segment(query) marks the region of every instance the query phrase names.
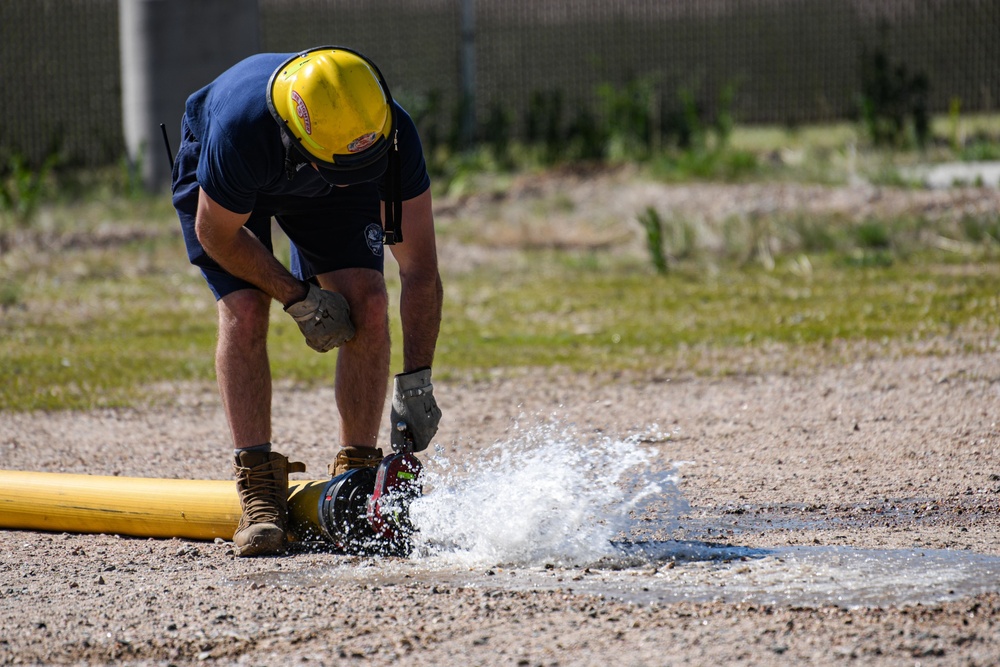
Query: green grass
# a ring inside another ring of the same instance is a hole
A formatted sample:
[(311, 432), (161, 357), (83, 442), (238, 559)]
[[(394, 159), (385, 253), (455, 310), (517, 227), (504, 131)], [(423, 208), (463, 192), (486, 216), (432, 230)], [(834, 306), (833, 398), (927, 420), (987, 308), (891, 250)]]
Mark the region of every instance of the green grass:
[[(965, 331), (994, 333), (1000, 329), (999, 263), (987, 253), (975, 260), (926, 251), (890, 261), (864, 261), (865, 254), (879, 251), (858, 249), (851, 254), (831, 252), (812, 254), (804, 275), (802, 256), (779, 258), (772, 271), (756, 265), (719, 264), (710, 270), (701, 262), (685, 262), (665, 276), (635, 258), (556, 250), (528, 250), (514, 268), (490, 264), (476, 271), (446, 274), (446, 306), (435, 371), (442, 377), (475, 375), (499, 368), (559, 366), (581, 371), (636, 371), (678, 368), (690, 360), (692, 349), (710, 353), (771, 344), (825, 347), (837, 341), (921, 341)], [(15, 278), (17, 304), (4, 306), (0, 329), (0, 410), (71, 409), (131, 405), (154, 399), (157, 384), (188, 380), (211, 381), (215, 329), (214, 305), (199, 276), (187, 267), (178, 237), (166, 232), (159, 239), (127, 243), (113, 249), (65, 254), (62, 268), (52, 270), (39, 266)], [(272, 315), (271, 356), (276, 378), (310, 385), (331, 380), (334, 355), (319, 356), (304, 346), (294, 325), (276, 306)], [(147, 267), (135, 275), (127, 275), (132, 265)], [(390, 291), (398, 294), (398, 285), (390, 272)]]
[(811, 276), (805, 281), (793, 262), (773, 269), (728, 267), (709, 277), (690, 266), (678, 274), (659, 276), (644, 268), (597, 271), (559, 270), (557, 257), (537, 255), (537, 265), (550, 267), (533, 273), (492, 271), (450, 285), (441, 355), (448, 368), (565, 365), (578, 370), (596, 369), (613, 370), (676, 367), (680, 355), (690, 348), (728, 348), (775, 343), (787, 345), (828, 344), (839, 341), (919, 340), (948, 335), (962, 326), (997, 331), (999, 302), (995, 287), (1000, 271), (998, 263), (955, 265), (922, 260), (911, 263), (894, 262), (891, 266), (859, 266), (834, 256), (813, 258)]

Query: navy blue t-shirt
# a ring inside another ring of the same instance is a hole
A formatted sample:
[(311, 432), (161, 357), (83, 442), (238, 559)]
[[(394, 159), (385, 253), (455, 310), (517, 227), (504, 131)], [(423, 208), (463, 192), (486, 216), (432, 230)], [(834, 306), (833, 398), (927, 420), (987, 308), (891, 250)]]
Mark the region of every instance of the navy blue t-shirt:
[[(288, 178), (285, 167), (285, 150), (278, 125), (266, 106), (266, 86), (273, 72), (295, 54), (258, 54), (239, 62), (212, 82), (189, 97), (186, 103), (184, 124), (200, 147), (196, 177), (199, 185), (210, 198), (234, 213), (248, 213), (253, 210), (257, 195), (321, 196), (329, 193), (331, 186), (312, 168), (301, 168), (292, 179)], [(397, 103), (398, 145), (402, 168), (402, 199), (407, 200), (422, 194), (430, 185), (419, 137), (411, 117)]]

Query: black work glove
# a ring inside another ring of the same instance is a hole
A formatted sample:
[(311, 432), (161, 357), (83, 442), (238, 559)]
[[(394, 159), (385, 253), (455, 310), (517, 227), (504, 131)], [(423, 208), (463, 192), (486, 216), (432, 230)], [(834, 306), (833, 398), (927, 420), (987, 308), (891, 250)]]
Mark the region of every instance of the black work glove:
[(395, 376), (391, 413), (391, 444), (394, 451), (422, 451), (427, 448), (438, 429), (441, 413), (434, 398), (430, 367)]
[(350, 318), (350, 308), (345, 298), (340, 293), (324, 290), (313, 284), (309, 284), (306, 296), (300, 301), (286, 306), (284, 310), (296, 321), (309, 346), (319, 352), (326, 352), (341, 345), (355, 336), (355, 329)]

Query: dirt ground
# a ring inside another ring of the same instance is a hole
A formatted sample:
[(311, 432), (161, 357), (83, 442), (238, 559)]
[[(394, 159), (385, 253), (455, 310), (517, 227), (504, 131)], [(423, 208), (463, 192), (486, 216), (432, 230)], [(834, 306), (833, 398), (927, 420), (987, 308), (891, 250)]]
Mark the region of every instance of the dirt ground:
[[(0, 664), (227, 664), (578, 665), (769, 664), (1000, 665), (1000, 576), (994, 568), (973, 592), (942, 590), (914, 602), (840, 603), (835, 594), (806, 603), (779, 596), (775, 602), (725, 592), (736, 568), (758, 568), (751, 558), (644, 562), (618, 573), (584, 565), (483, 566), (464, 572), (303, 548), (281, 558), (236, 559), (229, 543), (10, 531), (0, 533)], [(991, 353), (968, 354), (957, 341), (938, 341), (932, 354), (899, 354), (890, 346), (867, 346), (830, 356), (843, 361), (784, 364), (782, 350), (753, 351), (726, 361), (726, 375), (684, 372), (654, 377), (524, 371), (499, 373), (490, 379), (438, 381), (435, 390), (445, 415), (437, 442), (454, 462), (470, 461), (484, 448), (511, 439), (513, 428), (553, 419), (571, 426), (582, 442), (595, 435), (621, 439), (658, 432), (641, 443), (664, 462), (679, 462), (677, 489), (687, 504), (669, 528), (651, 529), (648, 540), (746, 549), (898, 550), (1000, 559), (1000, 357)], [(170, 387), (176, 398), (155, 407), (82, 413), (0, 414), (0, 448), (5, 469), (171, 478), (228, 479), (226, 425), (213, 386)], [(308, 464), (313, 477), (332, 457), (338, 430), (331, 391), (277, 387), (274, 431), (281, 451)], [(649, 599), (586, 588), (581, 581), (628, 576), (652, 586), (666, 573), (676, 581), (705, 580), (709, 593), (689, 600)]]

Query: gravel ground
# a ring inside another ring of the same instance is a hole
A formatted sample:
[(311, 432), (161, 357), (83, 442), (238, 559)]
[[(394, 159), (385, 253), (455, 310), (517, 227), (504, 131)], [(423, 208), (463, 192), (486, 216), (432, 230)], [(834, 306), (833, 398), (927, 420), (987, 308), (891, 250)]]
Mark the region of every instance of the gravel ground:
[[(265, 664), (361, 662), (415, 664), (628, 665), (733, 663), (996, 664), (1000, 657), (1000, 576), (995, 568), (969, 596), (939, 590), (915, 603), (840, 604), (835, 595), (809, 603), (756, 601), (746, 594), (727, 600), (721, 587), (734, 582), (733, 563), (711, 557), (636, 565), (625, 574), (669, 592), (658, 578), (667, 573), (680, 585), (697, 578), (709, 591), (694, 601), (637, 600), (607, 585), (602, 595), (579, 590), (582, 577), (612, 582), (616, 569), (550, 564), (468, 569), (376, 560), (303, 549), (283, 558), (235, 559), (228, 543), (8, 531), (0, 561), (0, 658), (4, 663), (181, 663), (207, 661)], [(959, 560), (973, 553), (1000, 558), (1000, 429), (997, 424), (1000, 366), (994, 356), (868, 357), (848, 366), (716, 378), (679, 376), (668, 381), (531, 373), (479, 382), (438, 383), (446, 417), (439, 440), (451, 461), (471, 460), (479, 449), (512, 439), (512, 428), (555, 420), (585, 439), (596, 432), (615, 438), (649, 434), (654, 423), (665, 436), (645, 441), (663, 461), (682, 461), (677, 489), (688, 504), (667, 534), (649, 538), (766, 549), (796, 545), (812, 549), (949, 550)], [(170, 406), (80, 414), (2, 415), (0, 440), (7, 469), (135, 476), (226, 478), (224, 420), (211, 387), (184, 387), (183, 397)], [(279, 389), (276, 432), (284, 434), (283, 449), (318, 470), (329, 456), (336, 429), (330, 392)], [(331, 436), (318, 443), (314, 426)], [(861, 580), (848, 586), (881, 585)]]
[[(656, 466), (677, 465), (676, 485), (635, 520), (644, 538), (667, 554), (628, 561), (563, 562), (558, 553), (530, 563), (478, 563), (464, 568), (427, 560), (372, 559), (301, 547), (281, 558), (235, 559), (230, 543), (8, 531), (0, 539), (0, 664), (184, 664), (200, 662), (227, 664), (581, 665), (748, 664), (992, 665), (1000, 663), (1000, 363), (996, 354), (966, 352), (956, 341), (934, 341), (932, 354), (899, 354), (889, 346), (841, 350), (827, 361), (784, 363), (782, 349), (742, 353), (725, 362), (726, 374), (680, 372), (670, 377), (571, 375), (555, 371), (509, 371), (484, 379), (437, 381), (436, 392), (445, 415), (438, 441), (443, 457), (460, 468), (490, 446), (522, 440), (526, 430), (556, 424), (583, 452), (602, 439), (651, 452)], [(150, 407), (82, 413), (0, 414), (0, 448), (5, 469), (171, 478), (228, 479), (229, 454), (225, 422), (213, 386), (161, 387), (175, 398)], [(337, 428), (331, 391), (276, 387), (274, 422), (279, 450), (307, 464), (315, 475), (332, 457)], [(721, 190), (699, 186), (685, 193), (655, 195), (678, 201), (718, 201)], [(846, 194), (810, 196), (808, 187), (793, 196), (815, 207)], [(921, 202), (940, 202), (941, 193), (925, 193)], [(920, 585), (908, 598), (900, 581)]]

